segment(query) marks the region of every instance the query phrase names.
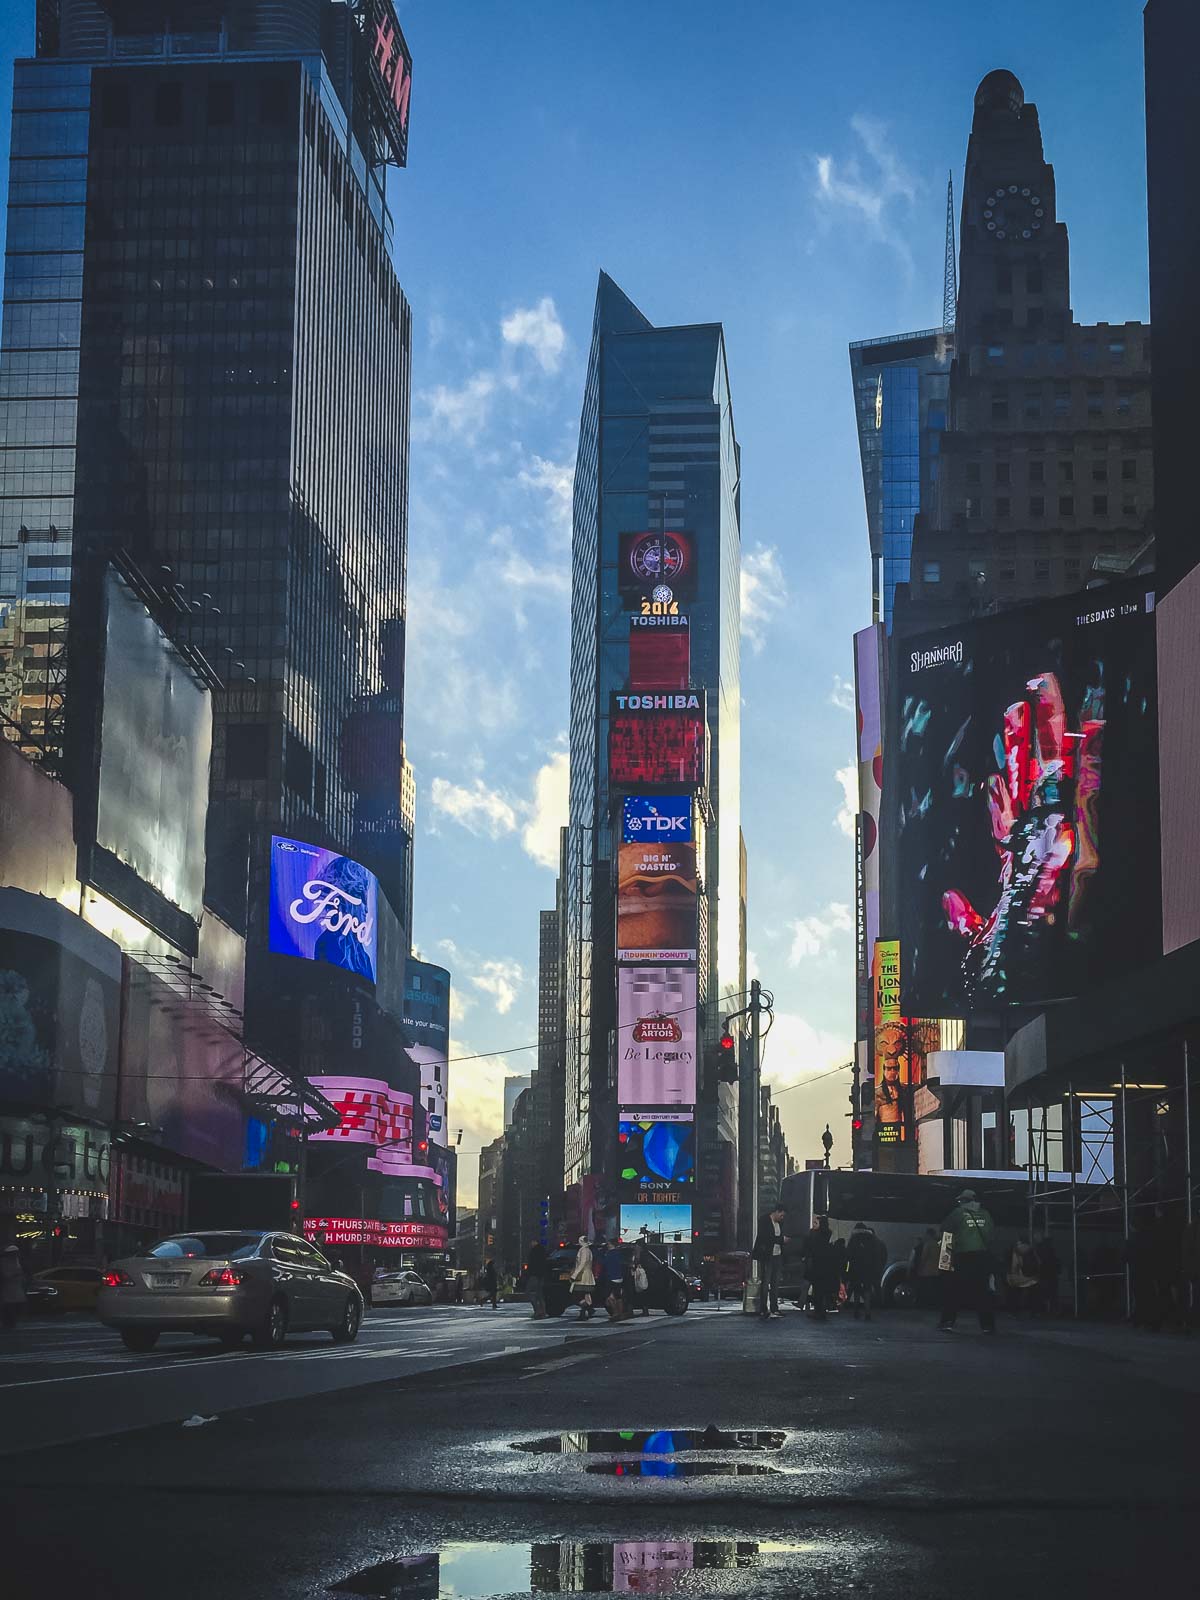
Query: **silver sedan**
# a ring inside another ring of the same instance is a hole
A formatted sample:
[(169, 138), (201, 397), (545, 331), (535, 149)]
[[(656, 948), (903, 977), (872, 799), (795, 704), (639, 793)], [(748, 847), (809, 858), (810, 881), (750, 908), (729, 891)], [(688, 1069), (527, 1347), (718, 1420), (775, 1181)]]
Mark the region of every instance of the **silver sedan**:
[(163, 1331), (213, 1335), (232, 1348), (249, 1333), (258, 1348), (281, 1347), (290, 1331), (328, 1330), (338, 1343), (356, 1340), (363, 1314), (362, 1295), (351, 1277), (333, 1267), (312, 1244), (292, 1233), (248, 1229), (175, 1234), (158, 1242), (144, 1255), (116, 1261), (106, 1270), (96, 1306), (100, 1321), (119, 1331), (128, 1350), (150, 1351)]

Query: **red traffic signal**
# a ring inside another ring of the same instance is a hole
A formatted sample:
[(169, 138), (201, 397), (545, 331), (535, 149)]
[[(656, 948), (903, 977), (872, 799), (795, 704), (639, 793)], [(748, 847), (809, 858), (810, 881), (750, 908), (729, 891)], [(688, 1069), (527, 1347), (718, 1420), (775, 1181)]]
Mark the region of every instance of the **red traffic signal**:
[(735, 1042), (726, 1025), (719, 1040), (717, 1053), (718, 1065), (718, 1081), (732, 1084), (737, 1083), (739, 1075)]

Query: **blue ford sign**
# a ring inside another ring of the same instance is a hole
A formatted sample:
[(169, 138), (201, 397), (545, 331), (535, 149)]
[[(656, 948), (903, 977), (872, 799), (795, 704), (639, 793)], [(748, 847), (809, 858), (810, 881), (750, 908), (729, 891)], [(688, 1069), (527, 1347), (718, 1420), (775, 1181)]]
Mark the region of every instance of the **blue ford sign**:
[(634, 795), (625, 798), (623, 805), (623, 843), (643, 842), (656, 839), (670, 842), (689, 841), (693, 838), (691, 800), (689, 795), (670, 795), (653, 797)]

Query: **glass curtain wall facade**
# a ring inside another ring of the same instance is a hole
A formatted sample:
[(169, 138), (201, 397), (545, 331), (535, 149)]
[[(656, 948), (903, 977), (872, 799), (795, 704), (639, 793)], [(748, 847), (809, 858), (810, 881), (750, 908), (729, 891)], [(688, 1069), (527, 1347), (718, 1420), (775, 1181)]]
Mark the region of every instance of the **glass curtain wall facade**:
[(850, 356), (873, 571), (873, 620), (883, 620), (890, 634), (897, 587), (910, 582), (913, 537), (919, 513), (930, 506), (939, 468), (941, 437), (947, 425), (947, 401), (954, 342), (952, 331), (935, 329), (851, 344)]
[(3, 330), (0, 351), (0, 735), (16, 743), (27, 757), (57, 773), (61, 764), (65, 658), (74, 517), (74, 462), (84, 250), (91, 71), (86, 65), (16, 62), (4, 282)]
[(708, 780), (695, 805), (699, 908), (697, 939), (698, 1175), (695, 1228), (713, 1241), (732, 1234), (736, 1167), (736, 1098), (702, 1071), (706, 1045), (718, 1035), (723, 1000), (739, 992), (742, 936), (739, 900), (740, 732), (740, 468), (720, 325), (655, 329), (607, 276), (601, 276), (584, 402), (575, 485), (572, 603), (570, 825), (567, 850), (565, 966), (566, 1036), (565, 1184), (593, 1182), (600, 1207), (613, 1212), (616, 1120), (616, 867), (621, 814), (607, 777), (610, 696), (631, 689), (631, 607), (619, 573), (622, 536), (646, 531), (690, 537), (695, 553), (694, 589), (686, 604), (690, 650), (686, 687), (707, 692)]
[[(409, 942), (413, 808), (403, 773), (403, 726), (411, 316), (391, 260), (391, 223), (368, 91), (378, 68), (361, 13), (329, 0), (246, 0), (235, 9), (197, 3), (191, 32), (174, 32), (168, 0), (144, 0), (134, 9), (62, 0), (58, 29), (39, 30), (39, 59), (17, 62), (0, 383), (0, 730), (86, 795), (95, 774), (105, 571), (111, 561), (138, 575), (178, 644), (200, 651), (225, 685), (215, 692), (205, 903), (248, 937), (246, 1027), (257, 1042), (314, 1075), (347, 1069), (384, 1078), (394, 1060)], [(379, 877), (379, 952), (374, 981), (267, 950), (272, 834), (348, 855)]]

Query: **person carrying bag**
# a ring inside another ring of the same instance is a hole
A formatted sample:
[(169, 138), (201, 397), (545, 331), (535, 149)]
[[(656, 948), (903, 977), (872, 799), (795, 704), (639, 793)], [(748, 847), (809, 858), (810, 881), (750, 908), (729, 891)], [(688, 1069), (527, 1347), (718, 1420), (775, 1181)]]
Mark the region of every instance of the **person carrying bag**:
[(579, 1321), (589, 1320), (595, 1313), (592, 1296), (596, 1281), (593, 1265), (592, 1253), (586, 1236), (580, 1236), (576, 1261), (571, 1274), (571, 1291), (579, 1308)]

